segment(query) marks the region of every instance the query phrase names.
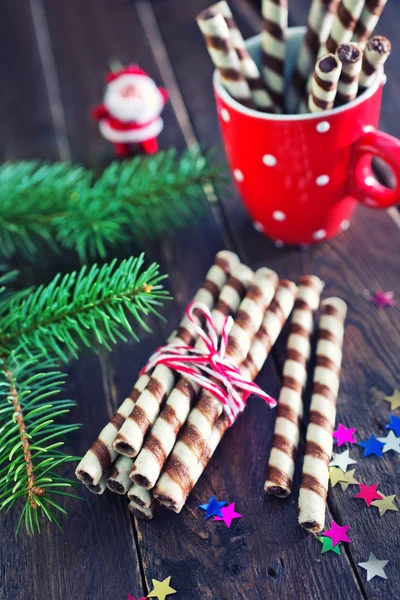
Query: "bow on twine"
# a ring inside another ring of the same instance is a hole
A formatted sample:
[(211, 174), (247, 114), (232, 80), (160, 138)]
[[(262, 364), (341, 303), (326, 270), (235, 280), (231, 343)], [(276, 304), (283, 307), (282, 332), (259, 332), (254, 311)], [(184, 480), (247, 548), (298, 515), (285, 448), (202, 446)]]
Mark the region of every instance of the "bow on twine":
[[(187, 307), (186, 314), (196, 332), (203, 341), (205, 346), (205, 350), (195, 348), (185, 345), (166, 345), (158, 348), (150, 358), (146, 366), (142, 369), (141, 374), (148, 372), (158, 365), (162, 364), (183, 375), (211, 393), (223, 404), (229, 419), (229, 424), (232, 425), (240, 412), (244, 410), (248, 398), (252, 393), (266, 400), (264, 401), (273, 407), (277, 402), (256, 384), (246, 379), (241, 373), (238, 367), (232, 364), (225, 355), (228, 343), (228, 336), (234, 322), (231, 316), (226, 317), (223, 324), (220, 341), (212, 315), (205, 304), (197, 302), (193, 302)], [(200, 312), (204, 317), (208, 332), (200, 326), (194, 311)]]

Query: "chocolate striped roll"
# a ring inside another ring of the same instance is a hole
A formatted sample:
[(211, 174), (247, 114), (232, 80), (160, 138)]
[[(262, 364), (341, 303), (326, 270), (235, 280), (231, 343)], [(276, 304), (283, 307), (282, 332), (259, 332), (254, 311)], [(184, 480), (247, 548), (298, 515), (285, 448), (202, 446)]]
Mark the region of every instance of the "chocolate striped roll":
[(108, 472), (106, 472), (97, 484), (85, 484), (87, 489), (92, 493), (97, 495), (101, 495), (106, 491), (107, 487), (107, 478)]
[(249, 85), (242, 73), (240, 60), (233, 46), (228, 26), (222, 14), (213, 8), (209, 8), (199, 14), (197, 18), (197, 23), (204, 37), (208, 51), (214, 65), (219, 72), (222, 84), (233, 98), (245, 106), (250, 108), (254, 108), (251, 92)]
[(125, 456), (119, 456), (112, 466), (107, 477), (107, 486), (110, 491), (122, 495), (127, 494), (132, 484), (129, 476), (133, 463), (133, 459)]
[(365, 0), (365, 4), (354, 30), (353, 41), (357, 41), (361, 48), (364, 49), (365, 45), (372, 34), (376, 26), (386, 4), (387, 0)]
[[(169, 455), (172, 450), (179, 432), (187, 418), (193, 403), (197, 398), (200, 388), (197, 384), (182, 376), (170, 394), (163, 409), (153, 426), (132, 468), (131, 477), (135, 483), (149, 489), (153, 488)], [(218, 335), (220, 335), (226, 316), (232, 315), (236, 312), (248, 286), (254, 274), (252, 270), (243, 264), (235, 268), (222, 290), (216, 306), (212, 313)], [(206, 353), (207, 349), (203, 340), (199, 338), (194, 347)]]
[(364, 89), (371, 86), (374, 82), (378, 70), (383, 67), (391, 51), (391, 43), (386, 37), (380, 36), (373, 36), (368, 42), (365, 48), (363, 57), (361, 73), (360, 72), (359, 85), (360, 89)]
[(146, 490), (142, 487), (135, 484), (131, 484), (127, 494), (128, 495), (128, 499), (145, 508), (148, 508), (151, 504), (153, 500), (153, 496), (150, 491)]
[(295, 462), (295, 458), (300, 436), (300, 425), (303, 415), (303, 407), (302, 396), (307, 380), (307, 366), (311, 349), (311, 338), (314, 327), (313, 316), (319, 305), (320, 297), (324, 284), (318, 277), (307, 275), (300, 278), (299, 283), (298, 295), (295, 304), (287, 346), (287, 354), (283, 370), (283, 381), (278, 403), (278, 410), (271, 452), (268, 465), (268, 473), (264, 488), (267, 493), (280, 497), (286, 497), (291, 493)]
[(363, 53), (359, 45), (353, 42), (339, 45), (336, 54), (342, 64), (342, 68), (339, 79), (336, 100), (336, 104), (344, 104), (356, 98), (358, 91), (360, 74), (361, 70)]
[(158, 511), (159, 503), (155, 500), (153, 500), (150, 506), (145, 508), (137, 504), (133, 501), (129, 501), (128, 507), (129, 511), (136, 517), (141, 518), (148, 520), (153, 519), (156, 515)]
[(353, 34), (355, 28), (360, 16), (366, 0), (341, 0), (337, 12), (336, 16), (333, 21), (330, 33), (325, 44), (321, 46), (319, 54), (320, 57), (328, 53), (335, 53), (339, 45), (351, 41)]
[(307, 30), (299, 51), (296, 67), (293, 76), (287, 100), (287, 106), (289, 113), (295, 113), (301, 100), (306, 100), (307, 96), (307, 82), (310, 75), (312, 74), (320, 46), (325, 43), (330, 32), (333, 20), (340, 0), (312, 0), (312, 2), (308, 16)]
[(275, 111), (280, 113), (284, 112), (284, 66), (285, 58), (286, 34), (288, 23), (288, 11), (287, 0), (262, 0), (262, 7), (263, 27), (261, 37), (263, 69), (263, 75), (265, 84), (274, 104)]
[(117, 452), (113, 449), (112, 444), (122, 425), (133, 409), (137, 400), (145, 388), (151, 378), (147, 374), (140, 376), (129, 397), (126, 398), (108, 424), (102, 430), (97, 439), (79, 463), (75, 472), (77, 478), (86, 485), (96, 486), (117, 457)]
[[(120, 454), (131, 457), (135, 457), (139, 453), (145, 437), (158, 417), (161, 405), (165, 401), (175, 384), (175, 372), (163, 365), (158, 365), (154, 370), (146, 388), (137, 400), (131, 413), (119, 431), (113, 443), (113, 448)], [(237, 255), (226, 251), (217, 253), (216, 262), (208, 272), (205, 280), (193, 299), (196, 302), (201, 302), (209, 308), (213, 307), (226, 280), (229, 273), (239, 262)], [(193, 345), (197, 336), (194, 329), (187, 316), (185, 315), (178, 328), (171, 344), (180, 344)]]
[[(171, 480), (181, 488), (181, 496), (185, 495), (185, 490), (191, 483), (190, 472), (198, 463), (203, 453), (214, 425), (224, 408), (223, 404), (217, 400), (208, 390), (203, 390), (197, 403), (191, 411), (180, 436), (174, 447), (161, 476), (154, 489), (154, 494), (159, 500), (169, 498), (169, 484)], [(246, 357), (252, 342), (262, 322), (265, 310), (270, 303), (274, 294), (278, 280), (276, 273), (263, 267), (257, 271), (244, 299), (240, 305), (232, 328), (228, 337), (226, 356), (232, 364), (240, 367)]]
[(331, 109), (333, 107), (337, 92), (337, 88), (342, 66), (338, 58), (333, 54), (328, 54), (317, 61), (314, 71), (311, 88), (309, 96), (308, 104), (310, 112), (317, 112)]
[(317, 364), (314, 374), (314, 383), (310, 409), (309, 421), (306, 437), (306, 448), (302, 473), (302, 479), (298, 503), (299, 523), (306, 529), (315, 533), (320, 531), (324, 528), (325, 520), (326, 500), (328, 491), (329, 473), (329, 463), (331, 459), (333, 440), (332, 434), (334, 429), (336, 414), (336, 404), (339, 387), (339, 380), (342, 358), (342, 350), (344, 331), (344, 325), (347, 309), (346, 303), (339, 298), (328, 298), (321, 303), (322, 312), (319, 323), (318, 341), (316, 350)]

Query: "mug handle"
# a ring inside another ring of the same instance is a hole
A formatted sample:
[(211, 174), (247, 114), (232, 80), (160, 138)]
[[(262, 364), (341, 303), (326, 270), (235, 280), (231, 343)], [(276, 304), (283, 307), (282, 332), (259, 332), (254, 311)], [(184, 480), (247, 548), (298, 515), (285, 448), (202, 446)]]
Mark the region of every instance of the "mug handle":
[[(383, 209), (395, 205), (400, 202), (400, 141), (391, 135), (382, 132), (372, 127), (365, 127), (363, 135), (354, 143), (353, 166), (353, 185), (350, 194), (362, 203), (370, 207)], [(371, 155), (381, 158), (391, 167), (395, 177), (395, 188), (391, 189), (384, 186), (378, 182), (371, 168)]]

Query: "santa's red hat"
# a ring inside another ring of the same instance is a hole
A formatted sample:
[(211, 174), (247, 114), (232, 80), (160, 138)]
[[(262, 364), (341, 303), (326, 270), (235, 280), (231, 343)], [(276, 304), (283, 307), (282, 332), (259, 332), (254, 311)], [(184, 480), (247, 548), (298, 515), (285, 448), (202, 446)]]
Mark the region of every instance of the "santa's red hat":
[(108, 73), (105, 77), (106, 83), (110, 83), (114, 81), (123, 75), (127, 75), (128, 74), (132, 75), (143, 76), (149, 79), (149, 75), (142, 69), (137, 65), (133, 64), (113, 72)]

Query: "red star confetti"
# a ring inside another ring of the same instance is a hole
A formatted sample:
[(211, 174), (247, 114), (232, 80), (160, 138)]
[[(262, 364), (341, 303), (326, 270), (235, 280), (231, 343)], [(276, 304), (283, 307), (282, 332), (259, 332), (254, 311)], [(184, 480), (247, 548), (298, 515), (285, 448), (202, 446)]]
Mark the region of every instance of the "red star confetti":
[(332, 524), (330, 530), (321, 535), (332, 538), (332, 546), (334, 547), (340, 542), (351, 542), (347, 535), (347, 532), (351, 526), (347, 525), (343, 526), (339, 526), (333, 519)]
[(165, 580), (161, 582), (154, 579), (152, 581), (154, 588), (148, 595), (147, 598), (158, 598), (158, 600), (165, 600), (166, 596), (171, 595), (177, 593), (171, 586), (170, 588), (171, 575), (165, 579)]
[(342, 446), (345, 442), (352, 443), (356, 443), (353, 436), (356, 431), (356, 428), (347, 428), (340, 424), (339, 423), (338, 429), (333, 432), (333, 437), (336, 438), (338, 447)]
[(234, 510), (235, 508), (235, 502), (234, 502), (229, 505), (229, 506), (221, 508), (222, 516), (223, 517), (216, 516), (214, 517), (214, 521), (219, 521), (223, 520), (227, 526), (229, 528), (230, 528), (233, 520), (235, 519), (242, 518), (242, 515), (238, 513)]
[(394, 292), (392, 291), (377, 291), (371, 298), (371, 302), (372, 302), (379, 308), (385, 307), (388, 306), (394, 306), (395, 302), (394, 301)]
[[(127, 600), (136, 600), (129, 592), (128, 595)], [(140, 598), (136, 599), (138, 600), (146, 600), (146, 598), (144, 597)]]
[(370, 486), (365, 485), (362, 483), (360, 483), (360, 492), (353, 497), (358, 498), (364, 499), (368, 507), (370, 506), (373, 500), (378, 499), (382, 499), (382, 495), (377, 492), (378, 484), (374, 484)]

